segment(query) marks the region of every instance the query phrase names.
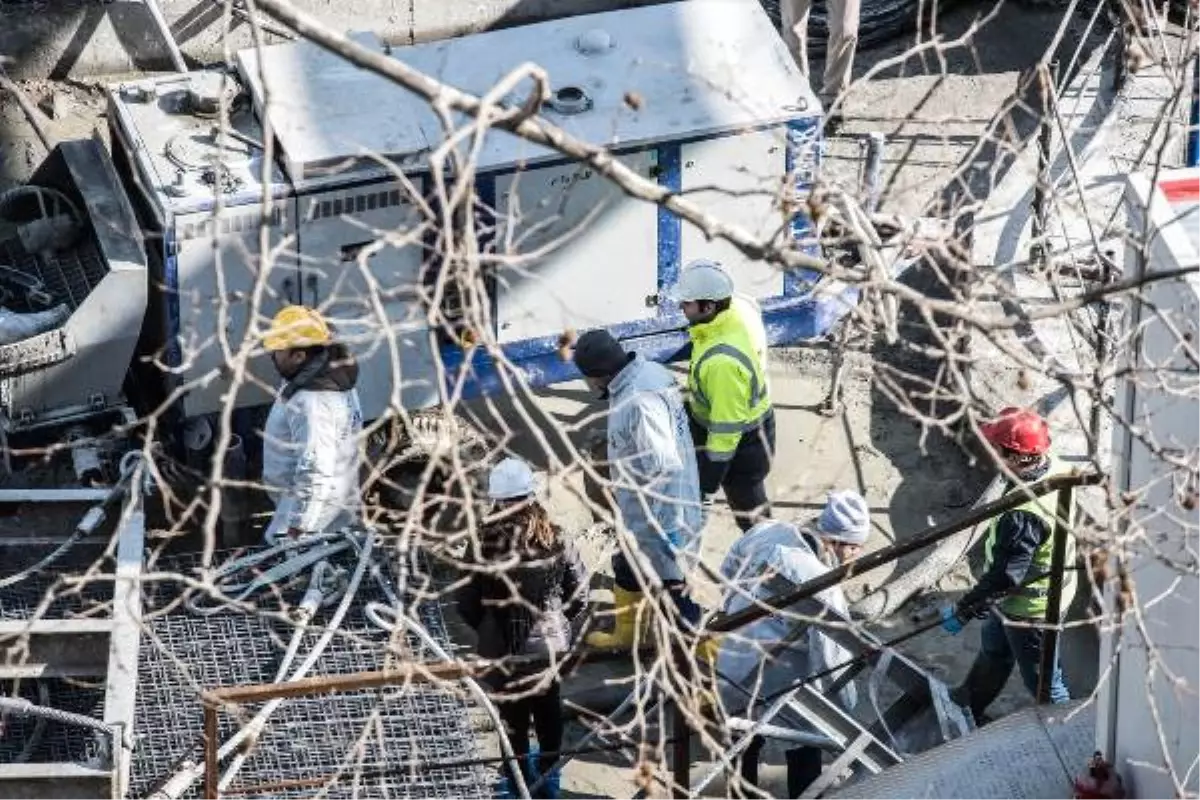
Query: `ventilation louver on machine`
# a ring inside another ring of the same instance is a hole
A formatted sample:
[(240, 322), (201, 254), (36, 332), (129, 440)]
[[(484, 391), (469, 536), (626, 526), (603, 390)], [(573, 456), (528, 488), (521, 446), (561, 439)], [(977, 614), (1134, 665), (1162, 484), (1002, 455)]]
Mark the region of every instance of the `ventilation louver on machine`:
[(61, 143), (33, 176), (29, 184), (0, 196), (0, 355), (0, 406), (8, 432), (45, 421), (106, 411), (124, 402), (122, 390), (126, 369), (112, 369), (113, 364), (129, 365), (139, 336), (147, 299), (146, 260), (136, 219), (103, 144), (91, 139)]

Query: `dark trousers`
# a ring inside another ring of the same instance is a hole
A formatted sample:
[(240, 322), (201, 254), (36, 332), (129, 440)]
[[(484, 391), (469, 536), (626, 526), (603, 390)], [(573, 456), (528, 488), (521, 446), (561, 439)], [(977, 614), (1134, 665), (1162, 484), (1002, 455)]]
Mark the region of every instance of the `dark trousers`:
[[(526, 757), (530, 750), (530, 724), (537, 736), (539, 746), (538, 773), (542, 775), (555, 763), (562, 745), (564, 726), (559, 682), (555, 681), (544, 692), (514, 700), (498, 700), (497, 707), (506, 728), (527, 786), (531, 786), (535, 782)], [(533, 797), (552, 797), (549, 781), (543, 783), (541, 789), (533, 793)], [(505, 762), (504, 771), (511, 781), (511, 766)]]
[[(721, 485), (738, 527), (744, 532), (771, 515), (771, 510), (765, 482), (770, 470), (776, 446), (776, 438), (774, 413), (770, 410), (757, 428), (743, 433)], [(707, 440), (707, 431), (689, 415), (690, 428), (698, 454)]]
[(1045, 632), (1040, 628), (1030, 625), (1008, 625), (996, 611), (991, 611), (984, 621), (980, 633), (981, 647), (962, 688), (955, 693), (970, 707), (977, 723), (982, 721), (986, 708), (995, 700), (1006, 684), (1014, 666), (1018, 667), (1025, 686), (1038, 703), (1064, 704), (1071, 699), (1056, 652), (1050, 677), (1039, 696), (1041, 646)]
[[(785, 754), (787, 766), (787, 797), (798, 798), (809, 785), (818, 778), (822, 770), (822, 751), (815, 747), (806, 746), (787, 750)], [(755, 736), (741, 756), (741, 776), (743, 781), (754, 786), (758, 787), (758, 768), (762, 749), (766, 740), (761, 736)]]

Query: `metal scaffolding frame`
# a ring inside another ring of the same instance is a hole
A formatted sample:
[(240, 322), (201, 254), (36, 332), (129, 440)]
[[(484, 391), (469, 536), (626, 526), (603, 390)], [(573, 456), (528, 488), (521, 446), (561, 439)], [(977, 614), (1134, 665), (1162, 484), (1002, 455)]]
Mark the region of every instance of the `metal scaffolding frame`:
[[(69, 592), (53, 593), (54, 581), (42, 572), (0, 591), (0, 642), (10, 655), (0, 666), (0, 680), (18, 681), (24, 698), (44, 710), (82, 714), (109, 730), (110, 736), (60, 720), (39, 718), (31, 713), (13, 716), (17, 739), (23, 729), (40, 741), (15, 762), (0, 763), (0, 797), (122, 797), (128, 788), (140, 615), (140, 580), (145, 531), (140, 491), (123, 491), (121, 485), (100, 495), (95, 489), (59, 490), (45, 494), (22, 491), (0, 493), (0, 504), (18, 502), (89, 503), (99, 499), (111, 506), (119, 499), (124, 500), (114, 535), (116, 568)], [(79, 553), (84, 553), (89, 567), (108, 544), (80, 537), (72, 563), (79, 563)], [(106, 609), (104, 616), (81, 616)], [(21, 545), (7, 540), (8, 547)]]

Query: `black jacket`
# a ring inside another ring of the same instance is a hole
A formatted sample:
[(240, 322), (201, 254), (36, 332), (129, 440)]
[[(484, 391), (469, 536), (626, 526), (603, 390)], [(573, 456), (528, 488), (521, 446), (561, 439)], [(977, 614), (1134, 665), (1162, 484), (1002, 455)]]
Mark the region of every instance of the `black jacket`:
[(963, 595), (957, 606), (959, 615), (964, 618), (985, 615), (987, 603), (1004, 595), (1034, 576), (1031, 571), (1034, 555), (1050, 534), (1042, 518), (1028, 511), (1014, 510), (1000, 516), (996, 524), (996, 534), (992, 548), (988, 570), (982, 575), (976, 585)]
[[(518, 552), (506, 546), (507, 537), (485, 530), (482, 535), (485, 549), (468, 582), (457, 594), (457, 604), (460, 617), (479, 633), (478, 654), (484, 658), (499, 658), (515, 655), (535, 655), (566, 651), (571, 645), (571, 620), (583, 610), (586, 585), (582, 563), (574, 544), (561, 538), (552, 550)], [(483, 571), (500, 565), (509, 565), (495, 572)]]
[(323, 349), (307, 361), (301, 369), (284, 387), (282, 392), (283, 398), (288, 401), (299, 390), (324, 391), (348, 391), (355, 387), (359, 374), (359, 368), (355, 358), (343, 344), (335, 343)]

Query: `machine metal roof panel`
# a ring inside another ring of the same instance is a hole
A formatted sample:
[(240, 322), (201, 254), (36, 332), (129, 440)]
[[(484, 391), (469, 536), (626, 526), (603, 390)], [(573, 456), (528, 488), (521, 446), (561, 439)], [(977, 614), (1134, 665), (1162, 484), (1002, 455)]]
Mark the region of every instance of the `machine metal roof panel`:
[[(701, 137), (818, 113), (820, 106), (764, 11), (755, 0), (690, 0), (576, 17), (396, 49), (392, 56), (446, 83), (479, 96), (521, 63), (534, 62), (548, 71), (552, 94), (566, 102), (584, 94), (587, 110), (574, 113), (554, 102), (541, 109), (546, 118), (583, 140), (620, 148), (661, 140)], [(260, 113), (270, 120), (292, 181), (378, 166), (377, 156), (385, 157), (408, 171), (423, 169), (428, 149), (445, 139), (440, 123), (424, 100), (407, 90), (308, 43), (290, 43), (239, 53), (239, 66)], [(479, 170), (499, 170), (554, 157), (553, 153), (503, 132), (488, 134), (479, 157)], [(526, 81), (510, 100), (519, 103), (530, 89)]]

